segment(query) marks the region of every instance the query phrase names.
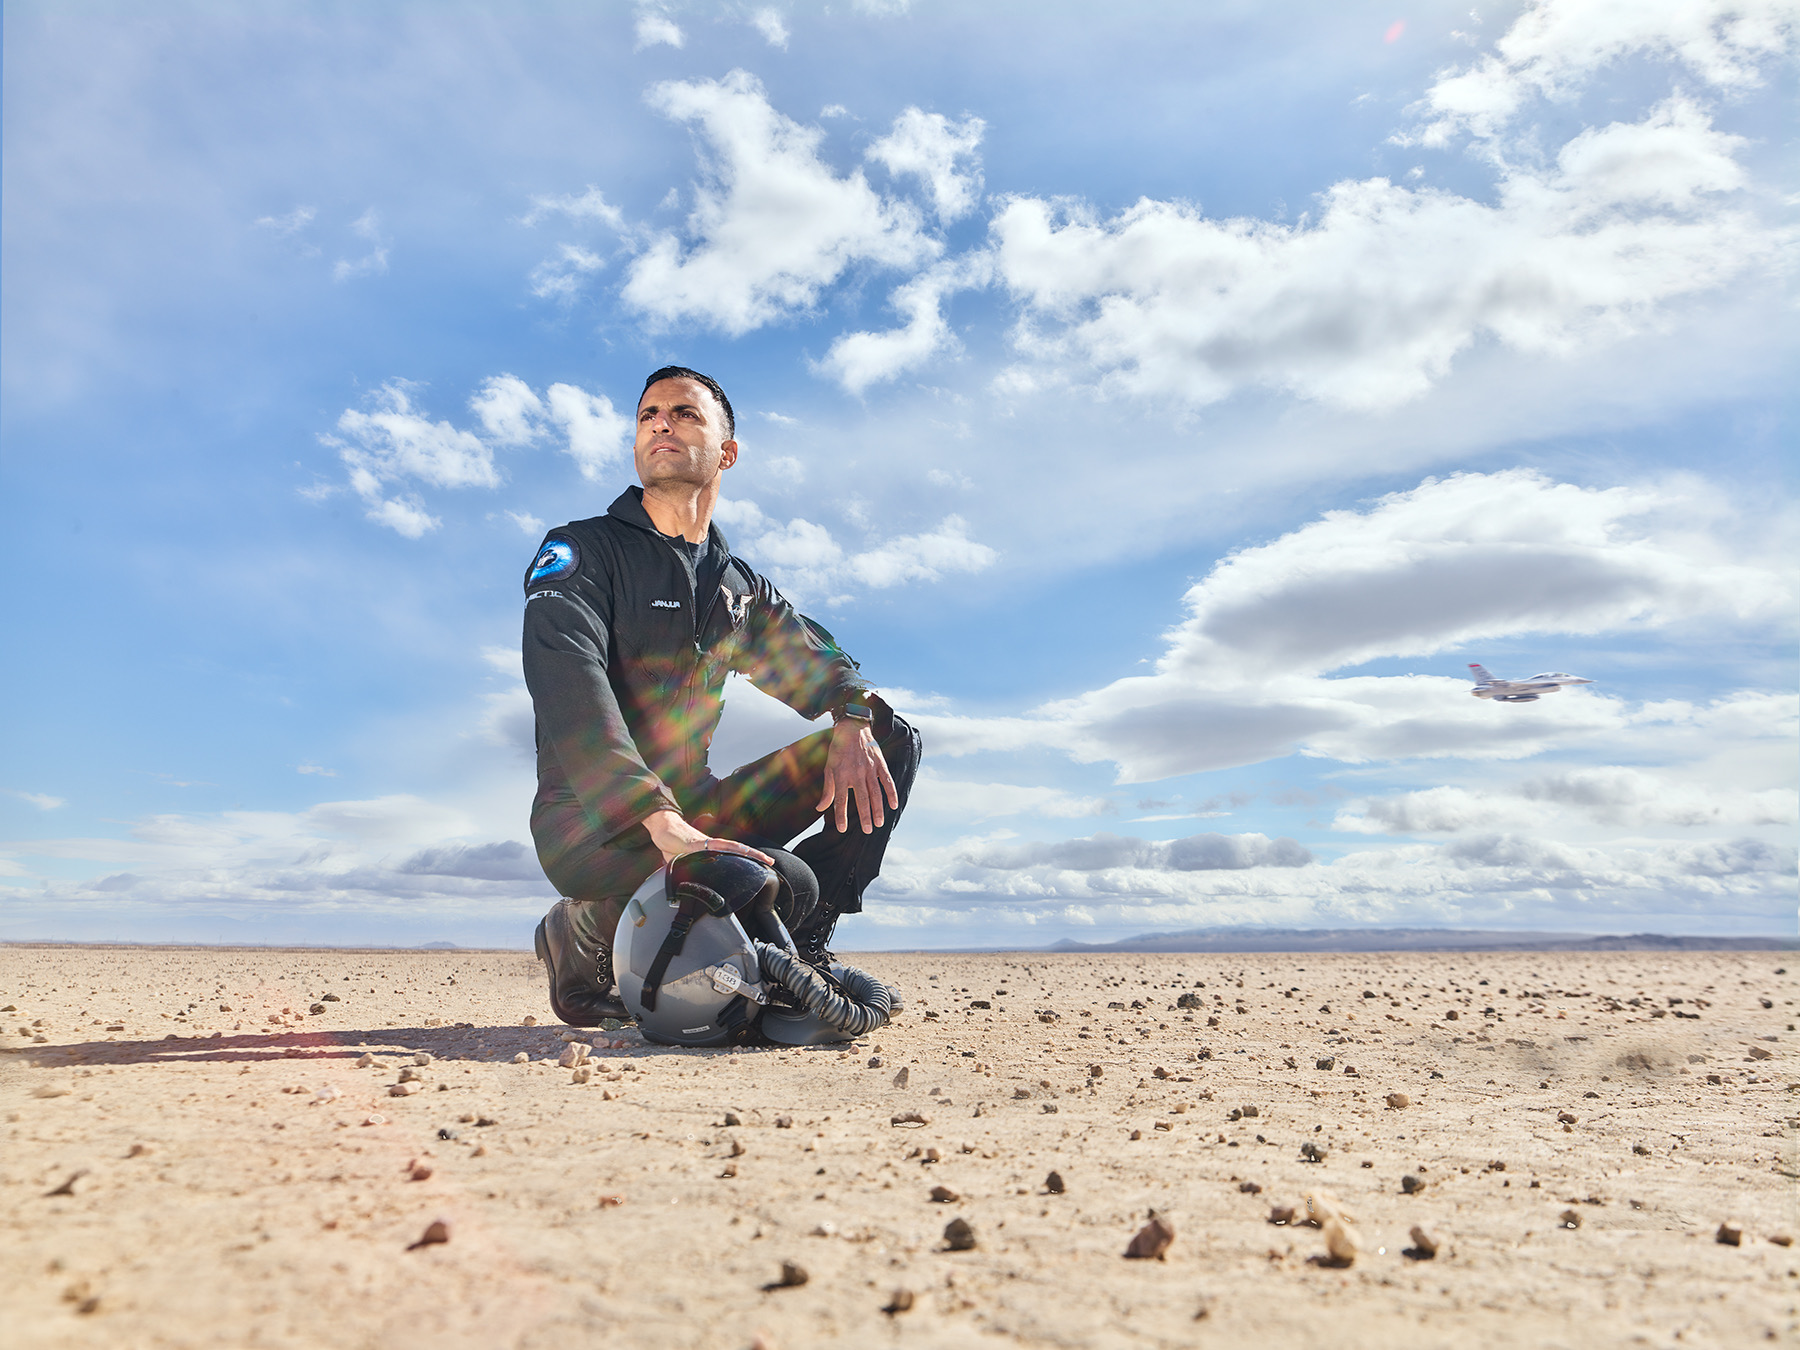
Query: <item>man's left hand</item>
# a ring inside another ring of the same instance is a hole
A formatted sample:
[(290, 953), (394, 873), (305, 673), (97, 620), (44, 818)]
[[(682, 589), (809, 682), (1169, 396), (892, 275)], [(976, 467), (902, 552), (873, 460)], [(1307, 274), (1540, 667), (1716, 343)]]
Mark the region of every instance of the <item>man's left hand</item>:
[(899, 809), (898, 791), (868, 722), (848, 717), (837, 722), (833, 729), (824, 777), (823, 794), (815, 809), (822, 812), (834, 807), (835, 826), (840, 833), (848, 831), (848, 815), (852, 794), (864, 834), (885, 823), (885, 807)]

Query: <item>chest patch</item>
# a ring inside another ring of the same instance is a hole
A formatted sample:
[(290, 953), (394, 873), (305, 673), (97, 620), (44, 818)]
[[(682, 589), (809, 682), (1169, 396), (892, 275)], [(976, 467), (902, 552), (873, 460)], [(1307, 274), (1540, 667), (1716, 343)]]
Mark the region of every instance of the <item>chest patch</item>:
[(681, 602), (674, 600), (656, 599), (649, 602), (652, 607), (678, 610), (682, 608)]
[(535, 558), (526, 583), (529, 587), (540, 582), (560, 580), (570, 575), (578, 568), (580, 560), (578, 548), (572, 540), (558, 537), (547, 540)]

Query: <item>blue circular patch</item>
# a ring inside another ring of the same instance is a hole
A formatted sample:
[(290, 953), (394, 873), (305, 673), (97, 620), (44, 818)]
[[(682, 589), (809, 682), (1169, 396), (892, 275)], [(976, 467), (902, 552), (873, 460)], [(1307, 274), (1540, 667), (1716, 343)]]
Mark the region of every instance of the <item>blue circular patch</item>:
[(542, 582), (559, 580), (573, 573), (579, 565), (579, 553), (574, 541), (558, 537), (547, 540), (535, 558), (526, 582), (528, 586)]

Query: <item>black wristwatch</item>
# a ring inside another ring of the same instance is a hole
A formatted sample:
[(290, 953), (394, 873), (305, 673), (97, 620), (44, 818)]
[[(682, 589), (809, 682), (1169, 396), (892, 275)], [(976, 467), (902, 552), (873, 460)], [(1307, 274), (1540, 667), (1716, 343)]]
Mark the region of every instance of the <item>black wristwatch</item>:
[(873, 725), (873, 710), (866, 704), (852, 701), (840, 704), (832, 710), (833, 725), (846, 720), (858, 721)]

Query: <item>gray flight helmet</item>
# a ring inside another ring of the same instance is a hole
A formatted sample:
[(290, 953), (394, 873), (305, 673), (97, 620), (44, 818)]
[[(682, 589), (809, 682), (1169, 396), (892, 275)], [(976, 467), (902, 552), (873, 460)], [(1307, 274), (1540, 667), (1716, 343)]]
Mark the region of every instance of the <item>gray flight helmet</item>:
[(774, 871), (742, 855), (703, 851), (683, 855), (645, 881), (625, 906), (614, 935), (613, 961), (619, 994), (647, 1039), (660, 1044), (700, 1047), (737, 1043), (750, 1039), (769, 995), (752, 937), (792, 950), (792, 941), (772, 908), (779, 884)]

